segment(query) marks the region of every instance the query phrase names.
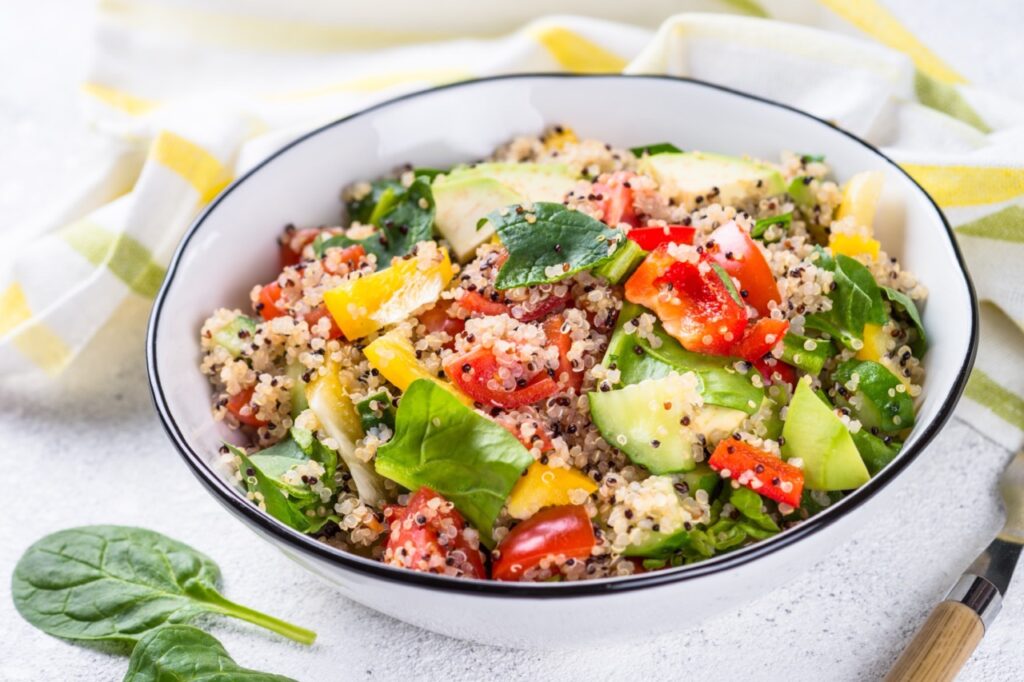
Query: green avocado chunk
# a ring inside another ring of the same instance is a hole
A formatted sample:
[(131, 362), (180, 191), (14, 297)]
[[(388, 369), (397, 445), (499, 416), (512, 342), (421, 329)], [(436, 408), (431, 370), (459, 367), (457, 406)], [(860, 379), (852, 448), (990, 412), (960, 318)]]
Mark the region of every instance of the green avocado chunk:
[(477, 225), (480, 219), (495, 210), (522, 202), (522, 196), (497, 180), (484, 176), (471, 176), (434, 183), (432, 189), (435, 205), (435, 225), (443, 237), (447, 239), (456, 257), (463, 262), (474, 254), (478, 246), (488, 240), (494, 232), (494, 227), (489, 221), (478, 230)]
[(783, 431), (784, 442), (782, 452), (784, 459), (798, 458), (802, 459), (806, 487), (811, 490), (834, 491), (855, 489), (867, 482), (870, 475), (847, 427), (832, 410), (812, 391), (809, 377), (804, 377), (798, 384), (788, 408)]
[[(840, 364), (833, 376), (836, 386), (836, 404), (849, 408), (854, 416), (868, 429), (877, 429), (887, 433), (895, 433), (913, 426), (915, 419), (913, 398), (906, 391), (899, 379), (882, 364), (868, 360), (862, 361), (850, 360)], [(847, 387), (855, 374), (858, 378), (855, 390), (850, 391)]]
[(638, 164), (638, 169), (658, 182), (662, 190), (688, 208), (692, 208), (702, 203), (741, 204), (764, 197), (781, 194), (786, 191), (785, 181), (780, 173), (772, 166), (760, 162), (718, 154), (703, 152), (682, 152), (678, 153), (663, 153), (641, 158)]
[(592, 419), (606, 441), (626, 453), (634, 463), (643, 466), (655, 474), (692, 471), (696, 466), (693, 450), (695, 444), (713, 443), (734, 432), (747, 416), (743, 411), (707, 404), (698, 407), (685, 398), (700, 385), (695, 378), (673, 372), (665, 377), (650, 379), (616, 390), (590, 392), (589, 399)]

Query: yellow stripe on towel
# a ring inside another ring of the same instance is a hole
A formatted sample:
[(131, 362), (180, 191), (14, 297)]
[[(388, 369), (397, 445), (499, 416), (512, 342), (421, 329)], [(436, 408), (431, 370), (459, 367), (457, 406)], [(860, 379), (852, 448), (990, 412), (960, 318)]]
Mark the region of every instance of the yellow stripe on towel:
[(888, 46), (907, 54), (922, 72), (940, 81), (953, 84), (964, 83), (966, 79), (950, 67), (912, 34), (891, 14), (874, 0), (818, 0), (825, 6), (867, 35)]
[(157, 102), (139, 97), (98, 83), (88, 82), (81, 85), (81, 91), (111, 107), (133, 116), (146, 114), (159, 106)]
[(174, 133), (163, 131), (158, 135), (150, 151), (150, 157), (173, 171), (185, 179), (199, 192), (201, 204), (207, 203), (230, 182), (232, 176), (229, 170), (214, 156), (198, 145)]
[(910, 164), (901, 164), (904, 169), (918, 182), (924, 187), (941, 207), (957, 207), (981, 205), (1007, 201), (1024, 194), (1024, 167), (946, 166)]
[(609, 73), (620, 72), (626, 67), (626, 60), (574, 32), (560, 26), (548, 25), (536, 27), (530, 31), (532, 35), (566, 71), (581, 73)]
[(85, 220), (72, 224), (61, 230), (60, 235), (68, 245), (94, 265), (107, 267), (111, 273), (120, 279), (139, 295), (150, 298), (155, 296), (163, 280), (165, 273), (164, 268), (154, 261), (149, 251), (140, 243), (129, 235), (115, 233), (95, 223)]
[(32, 313), (22, 287), (17, 283), (13, 283), (7, 289), (0, 293), (0, 338), (6, 337), (9, 333), (14, 332), (12, 343), (22, 354), (50, 375), (56, 375), (66, 367), (71, 358), (71, 351), (55, 332), (38, 323), (31, 323)]

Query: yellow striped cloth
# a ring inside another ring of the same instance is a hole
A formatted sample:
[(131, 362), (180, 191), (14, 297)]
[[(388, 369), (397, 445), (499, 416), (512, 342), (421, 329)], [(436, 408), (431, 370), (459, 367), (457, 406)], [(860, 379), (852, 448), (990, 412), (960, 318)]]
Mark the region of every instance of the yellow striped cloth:
[[(1024, 286), (1018, 278), (1024, 248), (1024, 103), (968, 85), (967, 79), (942, 59), (940, 46), (927, 47), (876, 0), (652, 0), (642, 3), (593, 3), (588, 0), (528, 0), (490, 5), (485, 13), (469, 0), (397, 0), (361, 5), (325, 0), (284, 3), (274, 0), (98, 0), (95, 59), (82, 91), (87, 117), (111, 142), (110, 158), (44, 229), (27, 230), (21, 245), (0, 257), (0, 373), (34, 368), (59, 374), (127, 295), (153, 297), (174, 246), (196, 212), (237, 175), (293, 137), (328, 120), (405, 91), (477, 76), (529, 71), (668, 73), (696, 77), (765, 96), (808, 110), (882, 146), (934, 195), (955, 228), (984, 304), (981, 351), (960, 414), (1008, 446), (1019, 446), (1024, 426)], [(540, 15), (551, 12), (600, 14), (601, 18)]]

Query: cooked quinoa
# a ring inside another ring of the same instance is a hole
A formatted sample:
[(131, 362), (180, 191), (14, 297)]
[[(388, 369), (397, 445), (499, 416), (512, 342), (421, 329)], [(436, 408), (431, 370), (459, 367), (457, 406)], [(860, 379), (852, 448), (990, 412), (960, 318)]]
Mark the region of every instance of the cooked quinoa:
[[(201, 369), (212, 385), (212, 415), (236, 435), (221, 450), (223, 462), (253, 503), (279, 520), (332, 546), (405, 568), (467, 578), (546, 581), (621, 576), (691, 563), (757, 542), (799, 523), (860, 486), (895, 457), (913, 424), (926, 346), (918, 311), (927, 291), (873, 236), (873, 213), (881, 176), (870, 172), (837, 181), (822, 157), (786, 153), (776, 162), (681, 151), (667, 144), (632, 150), (577, 136), (558, 125), (536, 137), (517, 137), (484, 161), (439, 172), (407, 167), (386, 178), (344, 187), (345, 222), (336, 227), (285, 227), (279, 239), (283, 266), (275, 281), (253, 285), (246, 308), (217, 308), (201, 327)], [(812, 448), (818, 430), (839, 444), (832, 453)]]

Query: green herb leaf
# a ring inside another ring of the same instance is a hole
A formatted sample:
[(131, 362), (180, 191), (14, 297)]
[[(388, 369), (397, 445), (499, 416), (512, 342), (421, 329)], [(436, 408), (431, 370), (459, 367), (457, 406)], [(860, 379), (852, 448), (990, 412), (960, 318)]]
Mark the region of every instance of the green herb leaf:
[(683, 151), (671, 143), (664, 142), (631, 148), (630, 150), (635, 156), (639, 157), (645, 155), (651, 156), (659, 154), (670, 153), (680, 153)]
[(296, 682), (291, 678), (244, 668), (235, 663), (218, 639), (196, 628), (186, 625), (167, 625), (156, 629), (141, 638), (133, 651), (123, 682)]
[(335, 515), (320, 516), (316, 514), (307, 513), (316, 499), (293, 493), (294, 486), (290, 486), (269, 475), (248, 456), (242, 451), (229, 444), (229, 448), (240, 460), (243, 479), (247, 492), (260, 495), (267, 514), (296, 530), (307, 534), (319, 532), (328, 522), (339, 520)]
[(763, 239), (765, 234), (770, 226), (777, 225), (784, 231), (788, 230), (792, 222), (793, 216), (792, 212), (785, 213), (760, 219), (756, 221), (754, 227), (751, 231), (751, 237)]
[(927, 338), (922, 319), (915, 303), (910, 297), (900, 291), (884, 286), (880, 288), (883, 294), (897, 309), (901, 309), (913, 323), (916, 329), (917, 337), (910, 345), (915, 356), (921, 358), (926, 354), (928, 347)]
[(395, 433), (392, 439), (377, 450), (376, 471), (412, 491), (426, 486), (449, 500), (481, 534), (481, 542), (492, 547), (491, 529), (509, 494), (525, 468), (533, 462), (533, 457), (511, 433), (486, 417), (467, 407), (446, 390), (431, 381), (421, 379), (413, 382), (403, 395), (397, 411)]
[(863, 428), (851, 434), (855, 445), (870, 474), (874, 476), (897, 456), (901, 449), (902, 443), (895, 441), (887, 442), (872, 434), (867, 430)]
[(364, 431), (369, 431), (374, 428), (386, 426), (394, 430), (395, 420), (395, 408), (389, 393), (385, 389), (369, 396), (355, 405)]
[(500, 290), (559, 281), (579, 272), (604, 263), (612, 257), (614, 249), (625, 237), (622, 231), (608, 226), (580, 211), (572, 210), (559, 203), (536, 202), (529, 211), (517, 206), (493, 212), (484, 219), (495, 226), (499, 238), (510, 254), (498, 274), (495, 285)]
[(150, 631), (166, 623), (184, 623), (203, 613), (217, 613), (242, 619), (306, 644), (313, 643), (316, 634), (227, 600), (215, 589), (220, 580), (220, 570), (212, 560), (189, 546), (152, 531), (122, 526), (87, 526), (60, 531), (42, 538), (30, 547), (17, 563), (12, 580), (12, 594), (16, 609), (30, 624), (51, 635), (74, 640), (103, 640), (133, 643)]
[(732, 490), (729, 501), (752, 525), (759, 529), (773, 533), (779, 532), (779, 528), (775, 521), (763, 510), (763, 500), (759, 494), (745, 486)]
[(711, 263), (711, 266), (722, 282), (733, 300), (739, 305), (745, 308), (745, 304), (736, 288), (731, 276), (727, 273), (723, 267), (717, 263)]
[(835, 287), (829, 296), (833, 303), (832, 309), (825, 313), (817, 313), (807, 316), (806, 326), (829, 334), (848, 347), (855, 349), (853, 339), (862, 340), (864, 325), (868, 322), (881, 325), (886, 322), (887, 318), (879, 287), (870, 271), (862, 263), (842, 253), (834, 258), (819, 249), (818, 265), (833, 272)]
[(805, 154), (801, 156), (801, 163), (805, 164), (813, 162), (821, 163), (825, 161), (826, 156), (823, 154)]
[(408, 254), (416, 243), (432, 238), (435, 206), (429, 179), (425, 177), (416, 177), (412, 184), (407, 188), (397, 181), (389, 180), (374, 183), (372, 193), (359, 202), (354, 202), (349, 205), (350, 216), (355, 220), (377, 226), (377, 232), (359, 241), (340, 234), (324, 239), (319, 235), (312, 245), (317, 257), (322, 257), (328, 248), (362, 245), (367, 253), (376, 255), (379, 270), (387, 267), (393, 257), (399, 257)]
[[(783, 339), (783, 361), (798, 368), (811, 375), (816, 375), (820, 373), (826, 361), (837, 353), (834, 344), (830, 341), (823, 339), (812, 339), (805, 336), (795, 334), (787, 331)], [(807, 346), (808, 341), (812, 342), (813, 348), (808, 351)]]

